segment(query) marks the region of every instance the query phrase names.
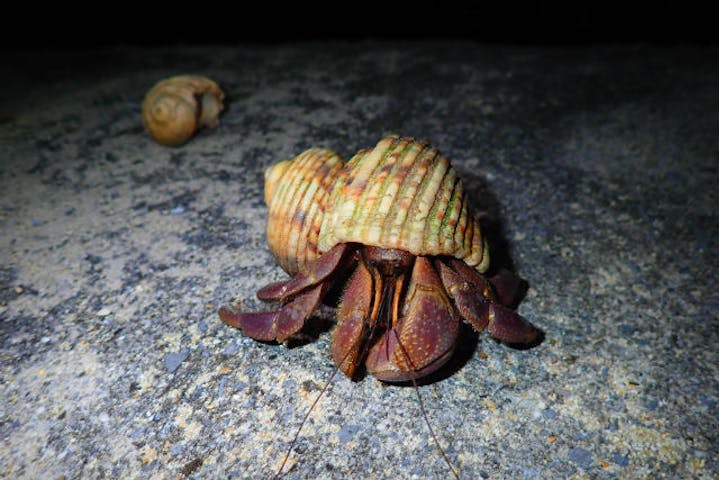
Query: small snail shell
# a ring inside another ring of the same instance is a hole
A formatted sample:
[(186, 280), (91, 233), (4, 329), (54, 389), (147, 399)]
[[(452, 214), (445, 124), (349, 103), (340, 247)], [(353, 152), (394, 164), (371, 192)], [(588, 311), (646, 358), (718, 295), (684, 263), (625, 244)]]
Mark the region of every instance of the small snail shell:
[(224, 93), (215, 82), (208, 78), (202, 76), (182, 75), (173, 77), (160, 81), (146, 94), (142, 107), (142, 116), (145, 127), (153, 139), (162, 144), (170, 146), (180, 145), (190, 139), (200, 127), (214, 127), (218, 125), (218, 116), (224, 107), (223, 103)]
[(265, 173), (265, 200), (269, 208), (267, 227), (267, 237), (268, 245), (280, 266), (289, 274), (294, 275), (322, 253), (318, 249), (318, 237), (332, 187), (340, 173), (344, 164), (342, 159), (332, 150), (321, 148), (312, 148), (302, 153), (293, 159), (284, 161), (268, 168)]

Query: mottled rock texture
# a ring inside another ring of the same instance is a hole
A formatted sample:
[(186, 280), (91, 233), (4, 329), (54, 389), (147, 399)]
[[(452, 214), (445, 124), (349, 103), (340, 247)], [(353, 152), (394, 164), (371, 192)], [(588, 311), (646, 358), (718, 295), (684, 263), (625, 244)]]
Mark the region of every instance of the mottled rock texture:
[[(236, 300), (247, 309), (261, 308), (253, 294), (260, 285), (284, 278), (265, 246), (262, 172), (268, 166), (312, 146), (327, 146), (347, 156), (392, 132), (428, 139), (450, 158), (463, 177), (486, 226), (502, 247), (496, 258), (512, 264), (531, 286), (519, 311), (545, 331), (544, 343), (522, 351), (467, 332), (452, 368), (421, 389), (429, 419), (462, 478), (718, 478), (719, 459), (719, 219), (719, 65), (717, 48), (594, 47), (563, 49), (500, 47), (469, 43), (356, 43), (1, 52), (0, 110), (0, 475), (9, 478), (268, 478), (279, 465), (301, 419), (331, 373), (328, 321), (314, 322), (317, 340), (295, 348), (256, 343), (218, 321), (218, 306)], [(358, 383), (337, 377), (301, 432), (286, 478), (448, 478), (449, 472), (430, 436), (412, 388), (383, 385), (369, 377)], [(220, 83), (230, 99), (218, 129), (204, 131), (179, 149), (159, 146), (143, 132), (139, 108), (146, 91), (161, 78), (182, 73), (205, 74)], [(332, 320), (331, 308), (320, 312), (320, 320)]]

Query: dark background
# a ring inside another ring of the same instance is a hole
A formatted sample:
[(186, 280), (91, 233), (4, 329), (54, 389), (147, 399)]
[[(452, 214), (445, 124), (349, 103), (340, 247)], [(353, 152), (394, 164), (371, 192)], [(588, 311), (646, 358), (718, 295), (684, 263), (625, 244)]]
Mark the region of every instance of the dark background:
[(448, 39), (460, 39), (487, 43), (548, 45), (582, 45), (599, 43), (708, 44), (717, 42), (717, 28), (712, 24), (715, 17), (707, 7), (691, 2), (665, 0), (653, 2), (468, 2), (455, 5), (450, 2), (431, 2), (424, 7), (386, 2), (336, 2), (319, 7), (297, 3), (257, 2), (158, 4), (99, 3), (76, 7), (60, 4), (52, 6), (14, 5), (4, 12), (5, 24), (2, 33), (2, 49), (45, 48), (69, 47), (76, 48), (113, 45), (163, 45), (186, 44), (284, 43), (299, 41), (334, 41)]

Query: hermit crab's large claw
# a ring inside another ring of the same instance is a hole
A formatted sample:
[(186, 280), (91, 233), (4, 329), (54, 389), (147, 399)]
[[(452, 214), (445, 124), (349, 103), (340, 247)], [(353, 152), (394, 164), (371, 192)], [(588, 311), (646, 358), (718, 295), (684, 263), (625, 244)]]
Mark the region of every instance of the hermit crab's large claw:
[(436, 272), (427, 257), (417, 257), (412, 271), (410, 283), (407, 289), (403, 314), (392, 328), (385, 332), (378, 342), (370, 348), (366, 363), (369, 372), (378, 379), (391, 382), (400, 382), (423, 377), (439, 369), (450, 358), (456, 344), (460, 324), (449, 299)]
[[(411, 270), (398, 274), (381, 274), (361, 261), (346, 286), (337, 314), (339, 322), (333, 333), (332, 354), (334, 361), (347, 376), (354, 379), (359, 366), (364, 363), (371, 374), (382, 381), (399, 382), (422, 377), (438, 369), (449, 359), (454, 348), (459, 330), (459, 321), (439, 279), (430, 262), (424, 257), (417, 257)], [(404, 282), (410, 278), (404, 297)]]

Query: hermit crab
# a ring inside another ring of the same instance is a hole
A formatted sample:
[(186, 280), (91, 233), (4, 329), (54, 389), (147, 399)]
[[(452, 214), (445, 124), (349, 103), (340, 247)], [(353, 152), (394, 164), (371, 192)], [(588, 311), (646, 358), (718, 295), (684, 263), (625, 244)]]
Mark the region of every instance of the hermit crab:
[(380, 140), (374, 148), (360, 151), (346, 163), (333, 151), (316, 147), (266, 170), (265, 200), (269, 208), (267, 231), (268, 245), (280, 265), (293, 278), (261, 288), (256, 295), (263, 301), (279, 302), (278, 308), (264, 312), (239, 312), (229, 306), (219, 309), (219, 318), (255, 340), (284, 342), (297, 334), (328, 292), (338, 284), (344, 283), (337, 311), (337, 323), (332, 334), (331, 354), (338, 369), (355, 381), (364, 369), (380, 380), (388, 382), (413, 381), (437, 371), (451, 356), (458, 341), (462, 319), (479, 332), (486, 327), (493, 338), (509, 343), (532, 343), (540, 331), (511, 308), (521, 279), (504, 270), (489, 279), (489, 245), (471, 211), (462, 182), (448, 160), (427, 142), (391, 135)]

